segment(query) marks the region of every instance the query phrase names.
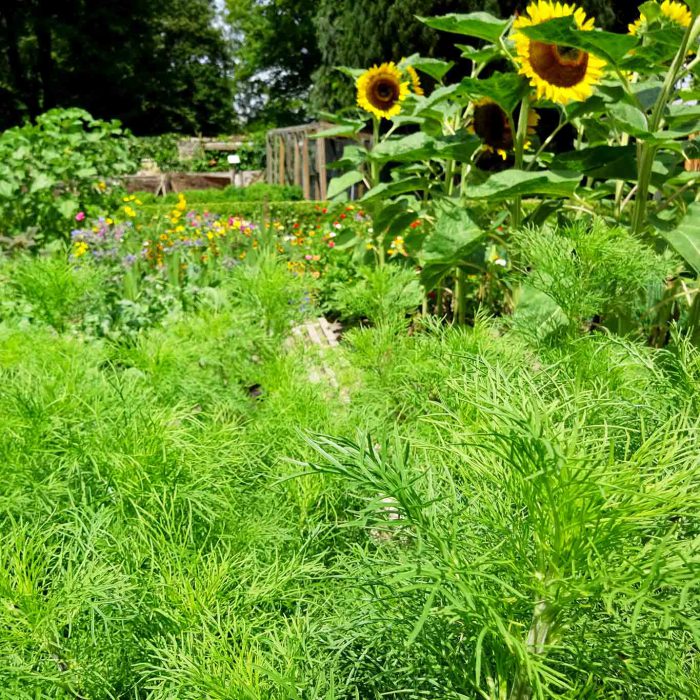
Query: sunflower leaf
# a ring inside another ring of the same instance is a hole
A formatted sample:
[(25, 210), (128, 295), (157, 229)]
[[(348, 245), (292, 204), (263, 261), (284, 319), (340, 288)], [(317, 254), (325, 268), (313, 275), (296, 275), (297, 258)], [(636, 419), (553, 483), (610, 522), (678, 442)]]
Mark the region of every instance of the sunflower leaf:
[(636, 37), (598, 30), (594, 31), (579, 30), (572, 15), (553, 19), (534, 25), (517, 29), (533, 40), (555, 45), (571, 47), (592, 53), (605, 59), (612, 64), (617, 65), (631, 49), (637, 45), (638, 41)]
[(408, 192), (427, 189), (429, 185), (428, 179), (423, 177), (414, 176), (392, 182), (386, 183), (381, 183), (373, 188), (364, 195), (361, 201), (366, 201), (373, 200), (379, 197), (389, 197)]
[(659, 230), (661, 235), (683, 258), (698, 275), (700, 275), (700, 203), (694, 203), (689, 207), (686, 215), (677, 227), (672, 230), (665, 231)]
[(642, 14), (648, 23), (658, 18), (661, 14), (661, 10), (660, 5), (656, 2), (652, 0), (652, 1), (645, 2), (639, 6), (640, 17)]
[(357, 170), (353, 170), (331, 180), (329, 184), (327, 195), (329, 200), (339, 195), (349, 188), (359, 183), (363, 180), (363, 174)]
[(410, 66), (430, 76), (436, 80), (441, 81), (450, 69), (454, 66), (454, 62), (450, 61), (445, 61), (433, 58), (427, 58), (414, 54), (401, 63)]
[(470, 45), (456, 44), (455, 46), (462, 51), (462, 57), (476, 63), (486, 64), (503, 55), (501, 48), (497, 46), (488, 46), (482, 49), (478, 49)]
[(433, 289), (445, 275), (453, 268), (463, 263), (483, 237), (485, 233), (458, 202), (450, 202), (451, 206), (443, 211), (438, 218), (434, 230), (426, 240), (423, 247), (423, 257), (424, 265), (421, 274), (421, 281), (426, 289)]
[(458, 87), (457, 95), (466, 96), (470, 100), (485, 97), (493, 100), (507, 112), (512, 113), (516, 106), (529, 91), (527, 80), (522, 76), (515, 73), (496, 73), (486, 79), (463, 78)]
[(481, 144), (481, 140), (474, 135), (462, 131), (452, 136), (445, 136), (435, 141), (435, 155), (439, 157), (452, 159), (461, 162), (468, 162)]
[(342, 124), (337, 125), (316, 133), (310, 136), (311, 139), (315, 139), (346, 136), (351, 137), (356, 135), (366, 126), (366, 122), (357, 120), (357, 122)]
[(621, 102), (610, 106), (609, 113), (616, 124), (626, 133), (638, 138), (648, 138), (650, 135), (648, 131), (648, 122), (645, 114), (635, 107), (627, 103)]
[(629, 180), (637, 180), (636, 146), (632, 145), (626, 146), (616, 146), (600, 145), (556, 156), (550, 165), (556, 170), (574, 171), (597, 178)]
[(513, 169), (494, 174), (482, 184), (467, 190), (466, 196), (471, 199), (488, 199), (494, 201), (501, 201), (517, 196), (542, 194), (558, 197), (570, 197), (581, 180), (581, 175), (567, 171), (560, 172), (552, 171), (530, 172)]
[(372, 151), (372, 157), (378, 160), (414, 161), (427, 159), (433, 154), (434, 148), (434, 140), (423, 132), (418, 132), (399, 138), (386, 140), (378, 144)]
[(493, 43), (497, 42), (509, 24), (509, 20), (501, 20), (488, 13), (482, 12), (473, 12), (475, 13), (463, 14), (451, 13), (443, 16), (430, 18), (417, 17), (419, 20), (431, 28), (452, 33), (474, 37)]

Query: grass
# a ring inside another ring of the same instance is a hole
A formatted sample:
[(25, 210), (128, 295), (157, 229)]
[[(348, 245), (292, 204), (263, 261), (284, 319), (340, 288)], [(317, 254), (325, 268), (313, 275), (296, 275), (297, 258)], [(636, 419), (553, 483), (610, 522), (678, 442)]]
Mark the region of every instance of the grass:
[(493, 321), (479, 321), (473, 329), (443, 328), (432, 322), (408, 330), (402, 315), (380, 310), (375, 327), (350, 330), (339, 350), (325, 353), (348, 397), (328, 384), (309, 382), (309, 369), (320, 361), (317, 350), (284, 344), (290, 325), (304, 313), (283, 264), (268, 258), (238, 268), (216, 302), (166, 319), (130, 342), (114, 343), (78, 331), (62, 308), (58, 331), (45, 299), (53, 287), (83, 290), (90, 280), (47, 279), (44, 288), (32, 284), (30, 268), (14, 287), (28, 305), (49, 309), (27, 320), (8, 315), (0, 326), (0, 520), (0, 698), (294, 699), (423, 698), (688, 698), (700, 696), (698, 591), (700, 487), (697, 444), (700, 355), (680, 337), (662, 352), (602, 333), (543, 340), (522, 323), (507, 331)]

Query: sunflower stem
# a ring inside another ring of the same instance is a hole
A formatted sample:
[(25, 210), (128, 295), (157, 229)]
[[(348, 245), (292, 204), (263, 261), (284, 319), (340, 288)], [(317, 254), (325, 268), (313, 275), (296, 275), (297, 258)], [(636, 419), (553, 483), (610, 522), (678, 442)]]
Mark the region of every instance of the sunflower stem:
[[(374, 247), (379, 267), (383, 267), (385, 261), (384, 238), (383, 232), (378, 231), (375, 225), (373, 234), (374, 242)], [(372, 158), (370, 153), (370, 188), (376, 187), (380, 181), (380, 164), (376, 159)], [(380, 119), (373, 115), (373, 131), (372, 152), (380, 142)]]
[(466, 290), (464, 269), (458, 266), (456, 273), (454, 301), (453, 316), (453, 322), (463, 326), (466, 321)]
[[(647, 212), (647, 203), (651, 179), (651, 175), (657, 146), (640, 140), (638, 150), (638, 167), (637, 190), (632, 222), (632, 234), (641, 234), (646, 226)], [(700, 18), (696, 18), (694, 22), (690, 23), (685, 32), (679, 48), (667, 75), (649, 121), (649, 132), (654, 133), (660, 128), (664, 112), (683, 66), (691, 37), (697, 31), (696, 25), (700, 23)]]
[[(523, 166), (525, 145), (527, 138), (529, 110), (529, 98), (524, 98), (521, 103), (515, 142), (515, 170), (522, 170)], [(518, 230), (522, 224), (522, 196), (516, 196), (512, 202), (511, 218), (512, 230)]]

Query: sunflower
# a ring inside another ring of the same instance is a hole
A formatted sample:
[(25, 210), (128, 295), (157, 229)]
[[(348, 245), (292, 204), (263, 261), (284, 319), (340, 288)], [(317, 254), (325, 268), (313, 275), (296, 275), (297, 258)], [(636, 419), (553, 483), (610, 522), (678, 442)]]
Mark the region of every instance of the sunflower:
[[(673, 0), (664, 0), (660, 6), (660, 13), (667, 19), (685, 29), (689, 26), (692, 20), (692, 15), (687, 7), (684, 3)], [(629, 34), (636, 35), (645, 27), (647, 22), (646, 17), (642, 11), (639, 18), (633, 23), (628, 25)]]
[[(538, 98), (545, 98), (560, 104), (566, 104), (573, 100), (581, 101), (586, 99), (592, 94), (593, 86), (599, 82), (606, 64), (603, 60), (583, 50), (529, 39), (523, 32), (515, 31), (514, 38), (517, 54), (516, 59), (520, 66), (520, 73), (528, 77), (532, 86), (536, 88)], [(587, 20), (584, 10), (571, 5), (539, 0), (529, 5), (525, 14), (518, 17), (514, 23), (515, 29), (538, 25), (554, 18), (572, 16), (579, 30), (592, 30), (595, 22), (592, 18)]]
[(411, 66), (406, 66), (405, 70), (408, 75), (410, 79), (410, 83), (411, 91), (415, 94), (420, 96), (424, 95), (424, 91), (421, 85), (420, 79), (418, 74), (416, 70)]
[(378, 118), (390, 119), (400, 113), (402, 103), (409, 93), (409, 82), (404, 80), (401, 72), (394, 62), (384, 63), (379, 66), (374, 66), (366, 71), (356, 81), (357, 93), (357, 103), (360, 107)]
[[(514, 137), (510, 121), (505, 111), (494, 101), (487, 97), (475, 102), (472, 120), (468, 130), (477, 135), (484, 143), (486, 150), (497, 154), (505, 161), (507, 157), (507, 151), (512, 150), (514, 146)], [(533, 136), (537, 125), (539, 121), (539, 117), (535, 111), (531, 110), (528, 115), (528, 135)]]

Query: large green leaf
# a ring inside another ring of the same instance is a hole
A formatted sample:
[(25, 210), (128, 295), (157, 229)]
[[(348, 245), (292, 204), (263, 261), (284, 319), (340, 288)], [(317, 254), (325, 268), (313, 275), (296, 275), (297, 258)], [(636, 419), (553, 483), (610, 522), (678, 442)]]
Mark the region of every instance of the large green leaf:
[(414, 54), (404, 61), (405, 65), (409, 65), (426, 74), (438, 81), (442, 81), (447, 72), (454, 66), (454, 62), (450, 61), (445, 61), (433, 58), (427, 58)]
[(458, 87), (457, 94), (461, 96), (466, 96), (471, 100), (485, 97), (493, 100), (508, 112), (512, 113), (516, 106), (529, 91), (528, 81), (521, 75), (514, 73), (496, 73), (486, 79), (463, 78)]
[(645, 139), (649, 137), (648, 124), (646, 116), (637, 108), (627, 103), (621, 102), (610, 106), (609, 113), (617, 126), (624, 132), (636, 137)]
[(462, 57), (476, 63), (486, 64), (503, 55), (502, 49), (498, 46), (488, 46), (482, 49), (478, 49), (472, 46), (460, 44), (456, 44), (456, 47), (462, 51)]
[(340, 170), (357, 170), (366, 160), (368, 151), (364, 148), (356, 145), (349, 145), (344, 148), (342, 157), (337, 161), (327, 164), (327, 169)]
[(78, 209), (78, 202), (73, 199), (63, 199), (57, 203), (57, 208), (61, 215), (67, 218), (71, 218), (77, 213)]
[(333, 199), (349, 188), (359, 183), (363, 180), (363, 174), (357, 170), (353, 170), (331, 180), (329, 184), (327, 195), (328, 199)]
[(424, 264), (421, 276), (423, 284), (428, 289), (434, 288), (443, 276), (452, 269), (462, 264), (486, 233), (473, 220), (466, 209), (458, 202), (450, 202), (450, 206), (438, 217), (434, 231), (426, 239), (423, 247), (422, 256)]
[(430, 183), (427, 178), (415, 176), (392, 182), (386, 183), (381, 183), (370, 190), (362, 199), (362, 201), (367, 201), (379, 198), (385, 198), (409, 192), (427, 189)]
[(448, 158), (462, 162), (469, 162), (474, 153), (481, 145), (481, 140), (476, 136), (465, 131), (461, 131), (454, 135), (441, 138), (435, 142), (435, 156), (444, 158)]
[(398, 138), (394, 138), (388, 139), (378, 144), (372, 151), (372, 157), (378, 160), (385, 160), (406, 161), (410, 162), (429, 158), (433, 154), (434, 148), (434, 140), (423, 132), (417, 132)]
[(451, 206), (439, 215), (433, 232), (426, 241), (423, 251), (423, 258), (426, 263), (439, 262), (446, 262), (454, 264), (462, 260), (470, 251), (474, 243), (485, 233), (470, 216), (467, 210), (457, 202), (450, 202)]
[(467, 14), (461, 14), (451, 13), (440, 17), (426, 18), (419, 17), (419, 19), (433, 29), (479, 38), (492, 43), (496, 43), (509, 24), (509, 21), (499, 19), (485, 12), (476, 12)]
[(45, 173), (38, 173), (34, 178), (30, 186), (29, 190), (31, 194), (33, 194), (41, 190), (44, 190), (54, 186), (56, 180)]
[(695, 203), (690, 206), (686, 215), (679, 225), (675, 229), (668, 231), (658, 231), (662, 236), (683, 258), (698, 275), (700, 275), (700, 203)]
[(601, 145), (567, 153), (556, 156), (550, 165), (556, 170), (563, 170), (577, 172), (594, 177), (608, 179), (637, 180), (637, 164), (636, 149), (635, 145), (623, 146), (611, 146)]
[(13, 197), (17, 192), (16, 186), (15, 188), (12, 183), (4, 179), (0, 179), (0, 197), (8, 198)]
[(513, 169), (494, 174), (482, 184), (467, 190), (465, 194), (471, 199), (489, 199), (493, 201), (506, 200), (517, 196), (536, 195), (540, 194), (558, 197), (570, 197), (573, 193), (581, 179), (580, 175), (568, 171), (560, 172), (553, 171), (529, 172)]
[(311, 135), (310, 139), (315, 139), (337, 137), (354, 137), (366, 126), (365, 122), (358, 122), (360, 121), (350, 124), (337, 125)]
[(602, 31), (588, 31), (578, 30), (572, 15), (553, 19), (542, 23), (518, 29), (525, 35), (534, 40), (557, 45), (577, 48), (599, 56), (616, 65), (637, 45), (638, 40), (632, 36)]
[(442, 103), (453, 98), (458, 90), (458, 84), (454, 84), (438, 88), (431, 93), (430, 96), (421, 101), (418, 105), (415, 114), (420, 115), (433, 111)]

